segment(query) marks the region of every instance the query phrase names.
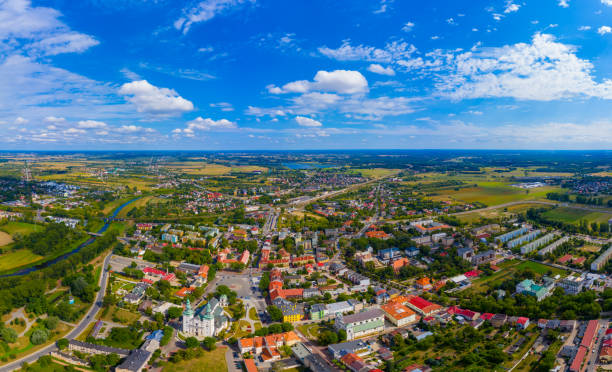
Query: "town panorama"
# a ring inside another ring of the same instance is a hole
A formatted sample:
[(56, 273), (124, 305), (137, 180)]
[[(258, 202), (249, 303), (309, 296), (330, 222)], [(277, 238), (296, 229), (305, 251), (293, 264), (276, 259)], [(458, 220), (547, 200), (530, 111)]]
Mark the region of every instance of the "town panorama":
[(612, 369), (612, 0), (18, 0), (0, 0), (0, 372), (598, 372)]

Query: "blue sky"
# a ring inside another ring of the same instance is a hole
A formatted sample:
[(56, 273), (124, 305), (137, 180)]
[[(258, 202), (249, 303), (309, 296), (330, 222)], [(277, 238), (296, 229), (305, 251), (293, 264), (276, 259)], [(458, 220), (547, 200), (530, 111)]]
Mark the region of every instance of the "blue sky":
[(103, 0), (59, 1), (0, 0), (0, 134), (0, 148), (40, 150), (165, 149), (325, 149), (396, 148), (611, 149), (612, 137), (612, 0), (434, 1), (424, 2), (393, 0), (360, 1), (226, 0), (183, 1), (169, 0)]

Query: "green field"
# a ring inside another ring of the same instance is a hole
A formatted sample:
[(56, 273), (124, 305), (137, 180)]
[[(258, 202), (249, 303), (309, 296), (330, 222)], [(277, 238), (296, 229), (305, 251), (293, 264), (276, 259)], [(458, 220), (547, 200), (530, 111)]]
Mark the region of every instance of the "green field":
[(558, 274), (562, 276), (567, 275), (567, 271), (535, 262), (529, 261), (519, 261), (515, 260), (513, 261), (507, 261), (499, 265), (503, 269), (498, 272), (488, 277), (482, 277), (474, 280), (472, 286), (467, 289), (476, 292), (483, 292), (487, 290), (487, 288), (493, 288), (505, 281), (513, 278), (513, 277), (516, 272), (527, 268), (539, 275), (546, 275), (550, 270), (553, 276)]
[(28, 223), (20, 222), (8, 222), (7, 224), (0, 226), (0, 230), (12, 235), (18, 234), (25, 235), (29, 234), (33, 232), (42, 231), (42, 226)]
[(573, 224), (578, 224), (581, 220), (585, 220), (590, 223), (595, 222), (601, 223), (602, 222), (607, 222), (611, 217), (612, 219), (612, 214), (597, 212), (595, 212), (567, 207), (560, 207), (551, 210), (544, 213), (543, 216), (552, 220)]
[(227, 372), (227, 369), (225, 357), (226, 347), (217, 347), (216, 349), (210, 352), (205, 352), (202, 357), (178, 363), (168, 363), (163, 368), (163, 372), (181, 372), (185, 371), (200, 372), (216, 371), (217, 372)]
[(448, 200), (457, 202), (470, 203), (479, 202), (491, 206), (525, 200), (533, 200), (545, 198), (547, 193), (560, 190), (559, 188), (546, 186), (534, 189), (528, 191), (512, 186), (508, 183), (498, 182), (490, 182), (478, 182), (476, 187), (461, 188), (457, 190), (451, 189), (445, 189), (434, 191), (437, 195), (431, 197), (435, 200)]
[(33, 253), (27, 249), (18, 250), (0, 255), (0, 272), (8, 271), (18, 267), (25, 266), (36, 262), (42, 259), (43, 257)]
[(504, 207), (481, 211), (477, 210), (473, 212), (457, 215), (457, 218), (464, 222), (472, 223), (478, 221), (482, 218), (492, 219), (504, 217), (509, 217), (513, 215), (525, 212), (531, 208), (553, 208), (550, 206), (543, 204), (526, 203), (524, 204), (518, 204), (509, 206), (504, 208)]

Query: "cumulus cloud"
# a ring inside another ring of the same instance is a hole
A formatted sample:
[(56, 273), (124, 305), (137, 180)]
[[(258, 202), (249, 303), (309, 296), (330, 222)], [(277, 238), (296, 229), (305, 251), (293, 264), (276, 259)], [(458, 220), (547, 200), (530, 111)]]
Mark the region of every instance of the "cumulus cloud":
[(58, 123), (62, 123), (66, 121), (65, 118), (62, 117), (48, 116), (44, 118), (44, 122), (57, 124)]
[(581, 26), (577, 28), (579, 29), (577, 30), (582, 31), (587, 31), (591, 29), (591, 26)]
[(70, 30), (68, 26), (59, 20), (61, 13), (54, 9), (46, 7), (32, 7), (30, 0), (5, 0), (0, 3), (0, 45), (8, 49), (16, 48), (31, 54), (44, 55), (55, 55), (63, 53), (82, 52), (100, 43), (90, 36)]
[(197, 118), (188, 122), (186, 128), (177, 128), (172, 131), (172, 133), (177, 134), (183, 134), (188, 137), (193, 137), (196, 131), (226, 130), (233, 129), (237, 127), (235, 123), (226, 119), (215, 120), (208, 118), (197, 117)]
[(442, 93), (454, 99), (493, 97), (511, 97), (519, 99), (545, 101), (568, 98), (575, 96), (586, 96), (612, 99), (612, 80), (606, 80), (600, 83), (594, 80), (591, 74), (594, 66), (587, 60), (576, 57), (576, 47), (557, 42), (553, 35), (534, 34), (531, 44), (520, 43), (497, 48), (490, 48), (475, 52), (462, 53), (454, 56), (449, 66), (449, 74), (443, 77), (437, 86)]
[(297, 116), (295, 119), (298, 124), (299, 125), (305, 127), (321, 127), (322, 123), (316, 120), (306, 117), (301, 116)]
[(193, 24), (208, 21), (212, 19), (216, 16), (232, 9), (248, 3), (254, 4), (257, 0), (203, 0), (194, 7), (188, 8), (183, 10), (183, 15), (174, 22), (174, 27), (184, 33), (188, 32)]
[(318, 71), (315, 76), (313, 81), (301, 80), (287, 83), (281, 88), (271, 85), (267, 87), (268, 91), (273, 94), (290, 93), (306, 93), (312, 91), (318, 91), (333, 92), (343, 94), (358, 94), (368, 92), (368, 83), (365, 77), (359, 71), (343, 70), (336, 70), (331, 72), (325, 71)]
[(402, 31), (407, 32), (408, 32), (412, 31), (415, 25), (413, 22), (408, 22), (402, 27)]
[(191, 111), (195, 108), (191, 102), (181, 97), (177, 92), (172, 89), (166, 88), (159, 88), (151, 84), (145, 80), (141, 80), (123, 84), (119, 90), (120, 94), (125, 96), (128, 101), (136, 106), (138, 112), (160, 116), (176, 115), (185, 112)]
[(79, 121), (77, 124), (78, 128), (88, 129), (99, 128), (103, 128), (107, 127), (107, 124), (103, 122), (99, 121), (91, 120), (86, 120), (82, 121)]
[(608, 34), (612, 32), (612, 28), (609, 26), (602, 26), (597, 29), (598, 34), (603, 35)]
[(16, 124), (25, 124), (29, 122), (29, 120), (24, 118), (20, 116), (16, 118), (14, 122)]
[(602, 4), (609, 6), (612, 6), (612, 0), (601, 0)]
[(558, 4), (560, 7), (567, 8), (569, 7), (569, 0), (559, 0)]
[(390, 67), (383, 67), (382, 65), (378, 64), (372, 64), (368, 66), (368, 71), (378, 74), (390, 76), (394, 76), (395, 75), (395, 71)]
[(511, 1), (507, 1), (504, 9), (504, 13), (508, 14), (509, 13), (517, 12), (519, 10), (520, 6), (521, 5), (516, 4)]
[(352, 46), (349, 40), (345, 40), (340, 47), (335, 49), (324, 46), (317, 49), (324, 56), (341, 61), (354, 61), (363, 60), (361, 61), (390, 63), (402, 59), (411, 57), (417, 50), (415, 46), (403, 41), (394, 41), (385, 45), (384, 49), (363, 45)]

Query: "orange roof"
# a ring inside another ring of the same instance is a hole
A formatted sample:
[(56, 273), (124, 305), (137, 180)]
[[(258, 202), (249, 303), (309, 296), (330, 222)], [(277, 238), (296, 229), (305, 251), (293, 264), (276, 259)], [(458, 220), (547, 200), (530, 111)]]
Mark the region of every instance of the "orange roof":
[(357, 361), (362, 361), (364, 360), (357, 355), (353, 353), (348, 353), (341, 357), (340, 360), (347, 366)]
[(367, 233), (366, 231), (366, 236), (370, 238), (384, 238), (388, 237), (388, 234), (383, 231), (368, 231)]
[(416, 282), (417, 285), (422, 286), (426, 286), (431, 285), (431, 281), (428, 277), (425, 277), (418, 279)]
[(254, 359), (245, 359), (244, 362), (247, 372), (257, 372), (258, 370), (255, 363)]
[(416, 314), (415, 312), (400, 303), (390, 302), (386, 304), (381, 306), (382, 310), (393, 318), (397, 320), (403, 319), (412, 316)]
[(401, 295), (395, 298), (390, 300), (390, 302), (401, 304), (405, 304), (405, 303), (409, 302), (409, 298), (405, 296)]

